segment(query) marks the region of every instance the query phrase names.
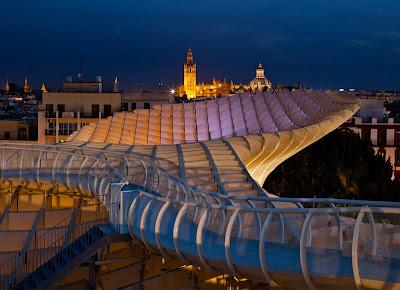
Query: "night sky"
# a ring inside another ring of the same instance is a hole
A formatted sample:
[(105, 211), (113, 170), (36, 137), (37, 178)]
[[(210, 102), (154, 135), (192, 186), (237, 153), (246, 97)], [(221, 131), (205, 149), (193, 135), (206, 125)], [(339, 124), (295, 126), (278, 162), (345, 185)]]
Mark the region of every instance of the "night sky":
[(183, 81), (182, 68), (187, 49), (192, 47), (197, 65), (199, 81), (210, 81), (213, 77), (247, 83), (254, 77), (256, 66), (260, 60), (264, 65), (268, 76), (273, 83), (294, 84), (298, 79), (305, 85), (315, 87), (333, 87), (382, 88), (389, 89), (400, 88), (400, 0), (394, 0), (221, 0), (183, 0), (179, 1), (153, 0), (10, 0), (1, 2), (0, 37), (0, 84), (7, 78), (21, 84), (26, 73), (33, 85), (38, 86), (44, 80), (49, 87), (58, 86), (64, 79), (66, 74), (78, 74), (81, 58), (84, 77), (90, 78), (102, 73), (104, 79), (111, 81), (118, 74), (124, 89), (135, 88), (138, 83), (143, 83), (146, 88), (154, 87), (156, 83), (162, 81), (167, 88)]

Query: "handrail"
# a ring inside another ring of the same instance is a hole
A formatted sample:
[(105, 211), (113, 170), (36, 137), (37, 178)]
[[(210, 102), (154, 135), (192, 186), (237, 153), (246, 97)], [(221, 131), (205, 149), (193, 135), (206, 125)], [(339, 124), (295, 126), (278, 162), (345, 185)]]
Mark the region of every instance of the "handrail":
[[(320, 280), (312, 278), (321, 276), (329, 279), (350, 278), (347, 283), (352, 284), (352, 276), (360, 289), (365, 280), (369, 279), (391, 283), (394, 278), (398, 284), (398, 277), (393, 278), (390, 273), (398, 270), (399, 260), (395, 247), (392, 251), (393, 236), (398, 232), (400, 211), (400, 207), (369, 207), (365, 206), (351, 207), (307, 208), (263, 208), (241, 207), (217, 204), (208, 204), (164, 198), (138, 189), (128, 214), (128, 228), (132, 237), (144, 241), (147, 248), (159, 250), (163, 254), (172, 252), (185, 263), (201, 264), (206, 269), (224, 272), (229, 271), (235, 276), (245, 275), (254, 267), (262, 266), (262, 276), (272, 285), (286, 286), (288, 282), (282, 282), (273, 267), (279, 267), (290, 264), (299, 263), (299, 270), (298, 274), (303, 276), (309, 289), (321, 288)], [(351, 244), (351, 257), (348, 248), (343, 251), (340, 246), (336, 248), (333, 242), (325, 238), (341, 239), (342, 232), (350, 230), (352, 234), (345, 240)], [(148, 224), (144, 235), (144, 224), (150, 211), (159, 209), (155, 223)], [(365, 262), (372, 268), (382, 264), (382, 272), (365, 271)], [(176, 220), (174, 226), (168, 225), (163, 230), (163, 221), (168, 220), (172, 217)], [(261, 227), (254, 228), (252, 217), (256, 218), (258, 213), (262, 218), (259, 222)], [(338, 276), (337, 270), (338, 266), (354, 269)], [(321, 270), (309, 266), (316, 261), (311, 259), (318, 259), (318, 263), (325, 263)], [(288, 261), (281, 263), (277, 251), (281, 251), (284, 256), (288, 253)], [(200, 209), (202, 213), (200, 220), (193, 215), (193, 209)], [(156, 237), (155, 241), (146, 240), (146, 233), (153, 233)], [(297, 236), (287, 231), (292, 225), (299, 231)], [(214, 213), (221, 213), (225, 218), (208, 219)], [(329, 264), (335, 261), (336, 265), (331, 270)], [(272, 228), (272, 217), (277, 217)], [(339, 225), (333, 222), (339, 216)], [(171, 217), (165, 218), (168, 210)], [(271, 259), (268, 251), (274, 252)], [(359, 263), (363, 263), (363, 269), (359, 268)], [(365, 212), (368, 219), (363, 219)], [(209, 239), (215, 235), (219, 238)], [(254, 276), (260, 275), (254, 272)], [(334, 261), (332, 255), (336, 256)]]
[(139, 191), (141, 195), (143, 195), (148, 198), (162, 202), (167, 202), (168, 200), (171, 204), (175, 204), (181, 206), (203, 208), (234, 210), (238, 209), (242, 212), (251, 212), (270, 213), (268, 212), (277, 213), (308, 213), (311, 209), (315, 213), (346, 213), (363, 208), (368, 208), (373, 210), (374, 212), (379, 213), (398, 212), (400, 215), (400, 207), (373, 207), (362, 205), (359, 206), (339, 207), (307, 208), (303, 207), (289, 208), (281, 208), (277, 207), (269, 208), (253, 207), (249, 206), (249, 207), (230, 205), (220, 204), (206, 204), (202, 202), (194, 202), (171, 199), (152, 194), (141, 189), (127, 190), (126, 192), (135, 192)]
[(64, 240), (63, 247), (66, 247), (76, 225), (78, 220), (77, 221), (80, 210), (80, 208), (82, 203), (82, 199), (80, 199), (77, 206), (73, 209), (73, 211), (68, 227)]
[(6, 216), (8, 216), (9, 212), (11, 208), (18, 198), (19, 194), (19, 193), (21, 190), (21, 186), (18, 186), (12, 194), (10, 200), (10, 201), (7, 205), (2, 213), (1, 212), (0, 219), (0, 229), (1, 227), (3, 222)]
[[(266, 197), (243, 196), (225, 195), (218, 193), (206, 191), (186, 183), (181, 179), (172, 174), (160, 166), (155, 162), (151, 162), (149, 158), (136, 153), (125, 154), (108, 152), (104, 151), (104, 154), (112, 156), (125, 156), (127, 161), (126, 162), (140, 160), (145, 162), (146, 166), (150, 166), (165, 175), (169, 180), (178, 184), (183, 188), (200, 196), (210, 196), (218, 199), (235, 201), (246, 200), (265, 202), (271, 202), (275, 201), (284, 202), (292, 202), (311, 203), (315, 202), (320, 203), (331, 203), (340, 204), (357, 205), (380, 206), (388, 207), (393, 206), (400, 207), (400, 202), (370, 201), (364, 201), (343, 199), (319, 198), (314, 199), (308, 198), (292, 198), (278, 197), (274, 198), (265, 196)], [(51, 150), (47, 147), (46, 152), (62, 152), (65, 154), (72, 155), (76, 153), (66, 152), (56, 150), (60, 147), (53, 146)], [(23, 146), (12, 144), (12, 147), (2, 147), (17, 150), (24, 150), (24, 147), (30, 147), (33, 145), (27, 145)], [(122, 182), (126, 182), (127, 181), (124, 176), (121, 176)], [(29, 148), (28, 150), (40, 151), (40, 149), (35, 149)], [(115, 168), (111, 167), (110, 170), (117, 172)], [(88, 157), (85, 155), (77, 154), (80, 156)], [(0, 148), (3, 146), (1, 143)]]
[[(35, 235), (34, 239), (30, 239), (30, 243), (0, 265), (0, 290), (8, 289), (16, 285), (27, 276), (56, 255), (59, 251), (94, 225), (104, 223), (106, 220), (107, 214), (106, 207), (99, 203), (95, 203), (80, 207), (80, 211), (86, 208), (94, 209), (90, 212), (94, 214), (94, 218), (83, 222), (74, 226), (66, 244), (66, 237), (70, 228), (70, 216), (63, 219), (51, 228), (47, 229), (40, 235)], [(101, 206), (100, 210), (97, 209), (100, 204)], [(41, 251), (46, 247), (47, 251)], [(23, 260), (21, 264), (21, 259)]]
[(28, 248), (34, 235), (35, 234), (39, 226), (41, 219), (43, 219), (46, 209), (49, 204), (49, 203), (51, 200), (48, 195), (45, 195), (45, 199), (43, 202), (41, 207), (39, 211), (36, 215), (32, 226), (26, 239), (21, 250), (23, 252)]

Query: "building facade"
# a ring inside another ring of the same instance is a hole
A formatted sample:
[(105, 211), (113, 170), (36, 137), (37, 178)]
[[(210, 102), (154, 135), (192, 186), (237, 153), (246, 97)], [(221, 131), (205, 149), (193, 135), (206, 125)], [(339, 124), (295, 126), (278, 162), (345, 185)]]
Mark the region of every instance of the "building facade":
[(197, 97), (224, 97), (234, 93), (239, 93), (248, 91), (255, 92), (260, 92), (272, 88), (271, 82), (266, 78), (264, 69), (261, 63), (259, 65), (256, 70), (256, 77), (248, 84), (234, 84), (233, 81), (228, 82), (225, 80), (218, 80), (214, 78), (211, 83), (197, 83), (197, 69), (195, 61), (194, 63), (193, 53), (190, 48), (187, 53), (186, 61), (184, 64), (183, 80), (184, 78), (184, 83), (177, 88), (177, 93), (180, 98), (185, 96), (189, 99), (193, 99)]
[(173, 95), (170, 91), (160, 90), (130, 90), (122, 92), (122, 100), (121, 111), (132, 111), (136, 109), (149, 109), (155, 105), (173, 103)]
[(400, 120), (392, 118), (388, 118), (368, 117), (370, 118), (353, 117), (340, 127), (351, 129), (354, 133), (359, 134), (362, 139), (370, 140), (376, 153), (384, 155), (386, 159), (390, 161), (393, 168), (393, 172), (394, 176), (400, 176)]
[(95, 81), (73, 80), (71, 76), (67, 76), (66, 80), (62, 85), (61, 91), (44, 91), (42, 94), (42, 104), (40, 112), (38, 112), (38, 139), (40, 144), (53, 144), (66, 141), (69, 135), (83, 127), (92, 123), (97, 123), (100, 119), (111, 117), (114, 113), (122, 111), (132, 111), (136, 109), (149, 109), (154, 105), (172, 102), (172, 96), (170, 91), (158, 90), (140, 90), (121, 92), (118, 79), (114, 80), (113, 84), (108, 86), (103, 83), (101, 76), (97, 76)]
[(37, 141), (37, 121), (34, 119), (6, 119), (4, 120), (0, 120), (0, 140), (9, 141)]
[(44, 91), (42, 94), (42, 101), (41, 112), (38, 113), (38, 139), (39, 143), (53, 144), (65, 141), (70, 134), (84, 126), (97, 121), (102, 118), (106, 118), (121, 110), (122, 94), (119, 90), (118, 79), (115, 80), (112, 85), (106, 86), (103, 82), (101, 76), (98, 75), (94, 81), (88, 81), (80, 79), (73, 80), (71, 76), (67, 76), (66, 80), (62, 85), (61, 91)]

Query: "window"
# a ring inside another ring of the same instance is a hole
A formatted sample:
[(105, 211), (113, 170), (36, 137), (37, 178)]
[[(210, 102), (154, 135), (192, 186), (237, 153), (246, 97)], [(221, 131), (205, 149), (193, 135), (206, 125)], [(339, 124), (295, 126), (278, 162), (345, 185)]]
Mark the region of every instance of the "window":
[(5, 132), (4, 133), (4, 139), (6, 140), (10, 140), (11, 138), (11, 133), (7, 131)]
[(400, 132), (398, 131), (396, 131), (395, 134), (395, 146), (400, 146)]
[(150, 103), (144, 103), (144, 109), (150, 109)]
[(112, 115), (111, 105), (110, 104), (106, 104), (105, 106), (104, 104), (104, 117), (107, 117)]
[(57, 111), (61, 113), (65, 112), (65, 104), (58, 104), (57, 107)]
[(385, 146), (386, 144), (386, 129), (384, 128), (382, 129), (378, 129), (378, 146)]
[(23, 127), (19, 128), (18, 129), (18, 140), (25, 140), (29, 139), (27, 137), (27, 129)]
[(136, 109), (136, 103), (132, 103), (132, 111)]
[(59, 135), (69, 135), (73, 133), (73, 132), (77, 130), (77, 124), (75, 123), (59, 123)]
[(45, 113), (47, 118), (54, 118), (55, 116), (54, 109), (54, 105), (52, 104), (46, 104), (46, 111)]
[(395, 158), (395, 163), (396, 165), (400, 165), (400, 150), (398, 149), (396, 149)]
[(361, 138), (365, 140), (370, 140), (371, 138), (371, 129), (369, 127), (365, 127), (361, 129), (363, 130), (362, 131)]
[(54, 108), (53, 104), (46, 104), (46, 112), (53, 112)]
[(92, 117), (95, 118), (99, 116), (99, 105), (97, 104), (93, 104), (92, 107)]
[(128, 105), (129, 104), (125, 102), (123, 103), (122, 104), (122, 111), (128, 111), (129, 110)]

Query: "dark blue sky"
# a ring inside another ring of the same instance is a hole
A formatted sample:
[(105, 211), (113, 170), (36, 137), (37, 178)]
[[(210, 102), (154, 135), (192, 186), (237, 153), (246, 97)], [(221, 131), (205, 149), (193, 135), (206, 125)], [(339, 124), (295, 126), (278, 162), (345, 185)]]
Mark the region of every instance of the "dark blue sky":
[[(247, 0), (140, 0), (10, 0), (1, 2), (0, 39), (0, 78), (1, 84), (7, 78), (20, 84), (27, 73), (34, 85), (38, 85), (44, 79), (49, 86), (59, 85), (68, 73), (77, 74), (81, 56), (83, 60), (83, 73), (87, 78), (99, 73), (110, 81), (118, 70), (123, 88), (134, 88), (139, 81), (149, 88), (159, 81), (171, 86), (182, 81), (182, 66), (187, 48), (192, 47), (198, 68), (199, 81), (210, 81), (213, 77), (231, 79), (237, 82), (247, 82), (253, 78), (255, 68), (261, 59), (273, 83), (295, 83), (297, 79), (308, 86), (324, 87), (400, 88), (400, 0)], [(120, 50), (117, 45), (116, 28), (120, 29)], [(118, 54), (120, 66), (117, 65)]]

